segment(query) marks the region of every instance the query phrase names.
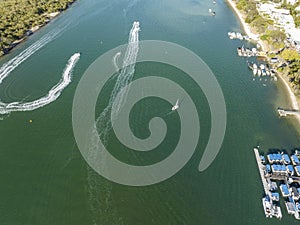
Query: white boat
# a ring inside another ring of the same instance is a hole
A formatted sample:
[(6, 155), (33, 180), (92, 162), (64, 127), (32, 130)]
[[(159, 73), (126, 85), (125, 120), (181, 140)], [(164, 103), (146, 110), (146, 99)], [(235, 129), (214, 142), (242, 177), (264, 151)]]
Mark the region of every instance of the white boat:
[(256, 75), (258, 71), (257, 68), (253, 68), (253, 75)]
[(234, 32), (228, 32), (228, 35), (230, 39), (235, 39), (236, 37), (236, 33)]
[(236, 33), (236, 37), (241, 40), (243, 40), (243, 35), (241, 33), (237, 32)]
[(258, 76), (261, 76), (262, 72), (259, 68), (257, 72)]
[(209, 9), (209, 12), (212, 13), (212, 9)]
[(174, 111), (178, 109), (179, 107), (179, 100), (178, 98), (175, 104), (172, 108), (172, 111)]

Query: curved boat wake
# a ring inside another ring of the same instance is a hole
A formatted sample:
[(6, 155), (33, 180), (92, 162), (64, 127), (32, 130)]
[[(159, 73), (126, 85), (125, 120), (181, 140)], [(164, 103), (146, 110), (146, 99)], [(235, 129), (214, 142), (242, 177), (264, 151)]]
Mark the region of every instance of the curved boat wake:
[(51, 89), (46, 96), (42, 97), (39, 99), (29, 102), (24, 103), (20, 102), (5, 103), (1, 102), (0, 103), (0, 114), (8, 114), (12, 112), (21, 111), (31, 111), (42, 107), (49, 104), (57, 99), (61, 94), (64, 89), (68, 86), (71, 81), (72, 72), (76, 64), (80, 57), (80, 53), (75, 53), (69, 59), (62, 76), (61, 80), (54, 86)]
[(120, 67), (119, 69), (118, 63), (118, 59), (122, 53), (120, 52), (118, 52), (114, 55), (113, 60), (113, 64), (115, 68), (116, 71), (119, 71)]
[(62, 30), (53, 30), (55, 31), (49, 33), (45, 35), (39, 40), (13, 58), (3, 65), (0, 69), (0, 85), (4, 79), (16, 68), (33, 54), (55, 38), (61, 31)]

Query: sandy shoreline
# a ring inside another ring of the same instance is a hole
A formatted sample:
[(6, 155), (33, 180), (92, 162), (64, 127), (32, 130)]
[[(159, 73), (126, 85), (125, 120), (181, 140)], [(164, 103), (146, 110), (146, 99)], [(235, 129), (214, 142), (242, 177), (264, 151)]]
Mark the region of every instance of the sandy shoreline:
[[(250, 28), (248, 24), (245, 21), (244, 15), (236, 8), (236, 5), (234, 1), (232, 0), (227, 0), (231, 7), (237, 15), (241, 23), (246, 34), (254, 41), (258, 42), (262, 48), (263, 52), (267, 50), (265, 46), (261, 40), (259, 39), (258, 35), (252, 33)], [(285, 86), (288, 93), (289, 99), (293, 110), (299, 110), (299, 105), (298, 100), (291, 88), (287, 80), (282, 77), (282, 75), (279, 75), (280, 80), (284, 83), (284, 87)], [(297, 119), (300, 125), (300, 116), (296, 116)]]

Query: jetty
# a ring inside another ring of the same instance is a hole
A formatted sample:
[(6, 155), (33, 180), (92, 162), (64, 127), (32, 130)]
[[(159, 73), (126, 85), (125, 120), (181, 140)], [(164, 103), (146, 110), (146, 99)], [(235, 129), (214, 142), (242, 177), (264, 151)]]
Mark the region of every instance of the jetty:
[[(268, 217), (272, 218), (273, 216), (279, 219), (283, 218), (282, 217), (282, 214), (280, 206), (277, 206), (273, 201), (273, 200), (278, 201), (279, 197), (278, 193), (273, 193), (272, 194), (271, 189), (273, 189), (273, 186), (271, 180), (264, 175), (267, 174), (267, 169), (265, 165), (263, 164), (264, 158), (264, 157), (259, 154), (258, 148), (254, 148), (254, 152), (260, 175), (264, 190), (265, 194), (265, 195), (262, 199), (263, 209), (264, 207), (265, 216)], [(275, 194), (275, 198), (274, 195), (274, 194)]]
[(294, 115), (298, 116), (296, 115), (300, 116), (300, 111), (298, 110), (287, 110), (279, 108), (277, 110), (279, 114), (280, 117), (285, 117), (290, 115)]
[(264, 191), (266, 194), (270, 194), (269, 185), (264, 175), (265, 167), (261, 162), (261, 160), (259, 152), (257, 148), (254, 148), (254, 151), (258, 167), (261, 179), (263, 185)]

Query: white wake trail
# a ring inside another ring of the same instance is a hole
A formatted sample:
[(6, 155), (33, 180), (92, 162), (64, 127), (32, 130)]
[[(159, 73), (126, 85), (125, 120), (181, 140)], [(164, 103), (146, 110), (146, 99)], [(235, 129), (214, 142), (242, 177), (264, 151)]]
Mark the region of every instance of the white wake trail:
[(76, 53), (70, 57), (63, 73), (61, 80), (54, 86), (51, 89), (46, 96), (42, 97), (41, 98), (31, 102), (21, 103), (23, 102), (18, 102), (6, 103), (0, 102), (0, 114), (7, 114), (11, 112), (20, 111), (31, 111), (42, 107), (49, 104), (57, 99), (61, 94), (64, 89), (68, 86), (71, 81), (72, 76), (72, 72), (76, 64), (80, 57), (80, 53)]
[(117, 61), (118, 63), (118, 59), (122, 53), (121, 52), (117, 52), (114, 56), (113, 59), (113, 63), (116, 71), (119, 71), (119, 67)]
[(44, 46), (55, 38), (61, 31), (62, 30), (53, 30), (55, 31), (49, 33), (45, 35), (39, 40), (23, 51), (13, 58), (3, 65), (0, 69), (0, 85), (4, 79), (17, 67), (27, 59), (33, 54)]
[[(139, 33), (140, 29), (139, 22), (135, 21), (132, 26), (129, 36), (128, 45), (125, 54), (122, 68), (118, 76), (107, 106), (96, 120), (96, 125), (95, 129), (101, 131), (100, 136), (102, 136), (104, 143), (107, 139), (108, 132), (111, 128), (111, 118), (110, 113), (113, 103), (116, 105), (116, 110), (112, 113), (114, 114), (113, 119), (117, 116), (119, 111), (125, 102), (127, 94), (129, 90), (129, 86), (128, 85), (132, 80), (134, 73), (136, 60), (139, 48)], [(117, 96), (120, 91), (122, 91), (122, 97), (117, 100), (119, 102), (115, 102)], [(117, 53), (114, 58), (116, 57)]]

